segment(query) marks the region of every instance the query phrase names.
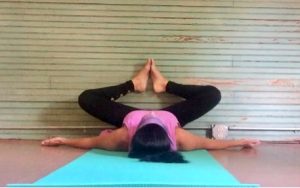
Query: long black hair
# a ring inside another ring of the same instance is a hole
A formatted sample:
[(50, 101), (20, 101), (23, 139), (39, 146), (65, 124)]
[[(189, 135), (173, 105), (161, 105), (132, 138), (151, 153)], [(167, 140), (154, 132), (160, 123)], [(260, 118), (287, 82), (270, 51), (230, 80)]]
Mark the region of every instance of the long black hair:
[(130, 149), (128, 156), (131, 158), (137, 158), (141, 161), (155, 162), (174, 163), (185, 163), (187, 162), (180, 153), (175, 151), (171, 151), (171, 142), (164, 128), (159, 125), (155, 124), (147, 124), (138, 129), (132, 139)]

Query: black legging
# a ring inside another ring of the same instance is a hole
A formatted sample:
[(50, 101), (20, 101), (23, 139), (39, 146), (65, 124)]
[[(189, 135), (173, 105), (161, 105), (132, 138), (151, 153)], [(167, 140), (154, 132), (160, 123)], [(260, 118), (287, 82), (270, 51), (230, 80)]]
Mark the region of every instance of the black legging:
[[(86, 90), (80, 94), (79, 99), (79, 105), (87, 112), (93, 116), (101, 120), (111, 124), (118, 127), (121, 127), (123, 122), (124, 117), (130, 112), (134, 110), (140, 110), (140, 109), (119, 103), (114, 100), (118, 99), (118, 98), (125, 95), (130, 92), (134, 92), (134, 86), (131, 80), (121, 84), (117, 85), (103, 88)], [(169, 81), (166, 87), (166, 92), (185, 98), (185, 100), (179, 102), (164, 108), (159, 109), (168, 111), (174, 114), (177, 118), (179, 122), (182, 127), (188, 123), (200, 117), (209, 111), (218, 104), (221, 99), (221, 94), (219, 90), (213, 86), (184, 85)]]

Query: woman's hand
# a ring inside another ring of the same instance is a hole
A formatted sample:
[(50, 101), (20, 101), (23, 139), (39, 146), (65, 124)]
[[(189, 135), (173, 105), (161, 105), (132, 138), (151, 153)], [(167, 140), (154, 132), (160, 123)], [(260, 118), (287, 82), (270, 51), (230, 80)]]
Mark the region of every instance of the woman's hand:
[(260, 145), (261, 141), (260, 143), (260, 140), (256, 139), (242, 139), (241, 142), (243, 147), (246, 148), (252, 148), (256, 146)]
[(46, 146), (57, 146), (65, 144), (66, 138), (60, 137), (56, 137), (48, 139), (42, 141), (41, 144), (41, 145)]

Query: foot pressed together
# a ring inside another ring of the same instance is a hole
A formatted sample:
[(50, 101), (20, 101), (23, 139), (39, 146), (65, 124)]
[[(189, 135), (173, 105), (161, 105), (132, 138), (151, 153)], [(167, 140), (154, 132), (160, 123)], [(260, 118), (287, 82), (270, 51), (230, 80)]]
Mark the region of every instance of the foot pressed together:
[(132, 79), (133, 85), (134, 83), (134, 88), (136, 92), (143, 92), (146, 90), (148, 78), (149, 78), (149, 73), (153, 82), (153, 88), (154, 92), (158, 93), (165, 92), (166, 90), (166, 86), (168, 82), (168, 81), (161, 73), (156, 66), (155, 61), (151, 58), (149, 58), (144, 66)]

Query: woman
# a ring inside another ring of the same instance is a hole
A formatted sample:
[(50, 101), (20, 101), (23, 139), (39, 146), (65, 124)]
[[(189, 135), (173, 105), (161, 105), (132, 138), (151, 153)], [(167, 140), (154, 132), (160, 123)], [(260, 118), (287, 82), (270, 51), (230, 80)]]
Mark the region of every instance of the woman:
[[(87, 90), (82, 93), (79, 97), (79, 104), (85, 111), (94, 116), (117, 127), (115, 130), (103, 130), (99, 136), (73, 139), (58, 137), (53, 138), (42, 141), (41, 145), (50, 146), (65, 145), (87, 149), (96, 148), (111, 150), (129, 151), (129, 157), (138, 158), (143, 161), (166, 162), (168, 163), (173, 162), (179, 163), (186, 162), (177, 151), (186, 151), (200, 149), (223, 149), (240, 146), (245, 147), (252, 147), (260, 143), (258, 140), (251, 139), (231, 140), (214, 140), (193, 134), (183, 129), (186, 124), (200, 117), (209, 111), (218, 104), (221, 98), (220, 90), (212, 86), (183, 85), (168, 80), (159, 72), (153, 59), (149, 59), (144, 66), (133, 79), (119, 85), (104, 88)], [(145, 92), (149, 76), (153, 80), (153, 91), (157, 93), (167, 92), (186, 99), (182, 101), (159, 110), (142, 110), (116, 102), (115, 100), (131, 92)]]

